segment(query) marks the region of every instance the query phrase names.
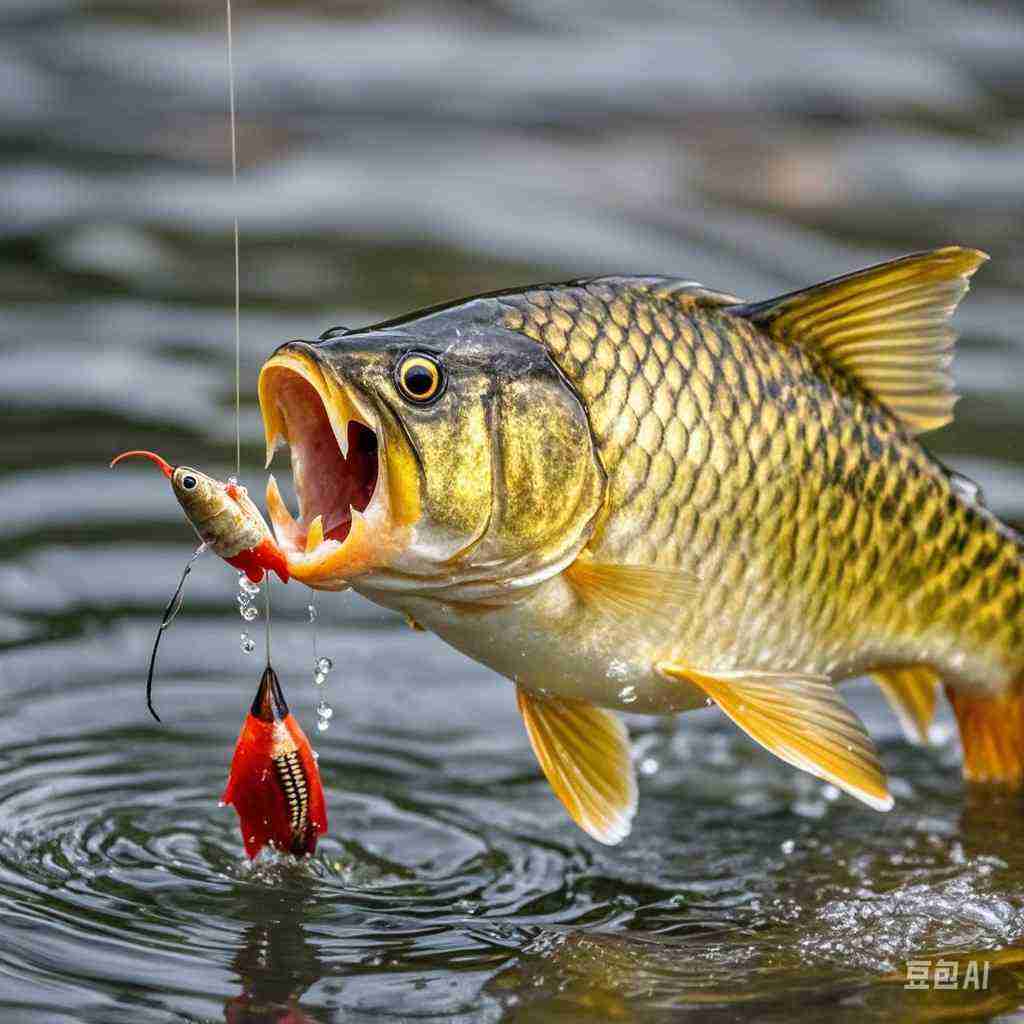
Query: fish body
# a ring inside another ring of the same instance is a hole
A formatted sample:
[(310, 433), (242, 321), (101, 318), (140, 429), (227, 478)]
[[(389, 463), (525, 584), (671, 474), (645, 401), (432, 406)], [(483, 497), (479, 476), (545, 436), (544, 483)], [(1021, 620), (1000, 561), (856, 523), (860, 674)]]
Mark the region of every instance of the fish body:
[(288, 582), (287, 561), (277, 544), (259, 509), (248, 495), (246, 488), (232, 481), (223, 482), (187, 466), (172, 467), (153, 452), (131, 451), (120, 454), (111, 463), (111, 467), (128, 456), (141, 456), (152, 460), (170, 481), (174, 494), (200, 539), (216, 554), (244, 573), (254, 582), (261, 582), (266, 571), (275, 571), (283, 582)]
[[(833, 684), (866, 671), (875, 674), (910, 729), (925, 735), (939, 684), (944, 684), (960, 720), (968, 777), (1019, 785), (1024, 774), (1024, 541), (981, 504), (978, 493), (928, 454), (916, 435), (949, 422), (955, 397), (948, 370), (954, 339), (948, 321), (984, 254), (953, 247), (914, 255), (758, 304), (673, 278), (603, 278), (486, 295), (356, 331), (328, 332), (318, 344), (288, 342), (265, 364), (259, 386), (270, 455), (281, 438), (291, 446), (301, 515), (295, 522), (271, 482), (267, 504), (291, 572), (313, 587), (348, 586), (406, 615), (514, 682), (528, 733), (546, 775), (576, 821), (606, 843), (627, 835), (637, 796), (625, 736), (613, 709), (667, 714), (713, 703), (767, 749), (883, 810), (892, 804), (872, 742)], [(356, 493), (359, 474), (340, 453), (355, 424), (375, 437), (373, 492), (332, 536), (318, 525), (344, 518), (331, 496)]]
[(268, 844), (282, 852), (302, 855), (314, 853), (318, 838), (327, 828), (326, 807), (317, 764), (309, 743), (298, 723), (290, 713), (275, 671), (268, 664), (237, 742), (222, 803), (235, 806), (246, 852), (252, 859)]

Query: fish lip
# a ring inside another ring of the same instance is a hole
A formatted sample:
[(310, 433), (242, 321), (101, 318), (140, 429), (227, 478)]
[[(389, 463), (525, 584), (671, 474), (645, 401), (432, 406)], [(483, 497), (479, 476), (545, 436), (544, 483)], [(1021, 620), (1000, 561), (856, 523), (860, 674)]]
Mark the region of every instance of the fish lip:
[[(258, 391), (265, 436), (268, 469), (278, 446), (289, 446), (292, 457), (293, 478), (300, 505), (300, 517), (297, 521), (285, 505), (273, 475), (268, 479), (267, 498), (269, 516), (276, 540), (287, 560), (290, 575), (319, 589), (345, 589), (351, 578), (372, 569), (383, 556), (390, 530), (384, 436), (374, 404), (348, 381), (342, 379), (309, 342), (292, 341), (280, 346), (261, 368)], [(366, 431), (376, 439), (376, 452), (373, 456)], [(335, 445), (324, 444), (327, 424)], [(372, 494), (365, 500), (365, 490), (372, 485)], [(358, 451), (351, 448), (354, 437), (359, 445)]]

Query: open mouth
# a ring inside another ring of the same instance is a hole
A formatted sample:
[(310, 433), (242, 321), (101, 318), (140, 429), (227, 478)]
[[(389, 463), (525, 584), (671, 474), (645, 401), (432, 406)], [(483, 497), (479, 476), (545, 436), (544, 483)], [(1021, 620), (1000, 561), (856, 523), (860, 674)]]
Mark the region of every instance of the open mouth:
[(381, 485), (380, 440), (372, 410), (324, 371), (311, 355), (285, 347), (268, 360), (260, 374), (259, 393), (267, 442), (268, 466), (275, 450), (283, 442), (290, 450), (293, 479), (298, 502), (297, 519), (288, 509), (272, 476), (267, 486), (268, 510), (277, 540), (297, 578), (323, 586), (339, 582), (366, 563), (365, 541), (372, 530), (366, 525), (369, 517), (378, 528), (385, 518), (384, 489)]

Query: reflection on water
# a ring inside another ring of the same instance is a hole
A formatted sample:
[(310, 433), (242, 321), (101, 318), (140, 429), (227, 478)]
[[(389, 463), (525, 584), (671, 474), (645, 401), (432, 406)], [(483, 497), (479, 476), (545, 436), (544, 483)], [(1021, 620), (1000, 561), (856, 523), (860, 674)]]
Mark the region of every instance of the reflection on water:
[[(670, 1020), (687, 1010), (710, 1020), (941, 1020), (1009, 1015), (1024, 999), (1024, 800), (964, 791), (947, 717), (945, 742), (925, 751), (904, 743), (877, 693), (861, 684), (850, 695), (879, 741), (898, 807), (883, 818), (772, 761), (709, 711), (686, 718), (676, 731), (634, 720), (643, 791), (636, 834), (621, 849), (601, 849), (572, 828), (537, 773), (506, 684), (365, 602), (338, 594), (321, 599), (320, 650), (334, 658), (332, 728), (317, 739), (332, 828), (309, 864), (243, 863), (233, 812), (216, 804), (259, 664), (239, 650), (234, 577), (215, 562), (196, 564), (183, 611), (162, 646), (157, 691), (165, 726), (147, 719), (142, 688), (153, 628), (192, 544), (174, 503), (146, 470), (106, 471), (113, 452), (144, 445), (226, 476), (233, 456), (231, 215), (242, 220), (244, 480), (259, 492), (262, 441), (254, 389), (257, 366), (276, 343), (339, 323), (360, 324), (469, 292), (594, 272), (677, 273), (751, 298), (773, 294), (908, 250), (956, 241), (992, 252), (961, 312), (958, 422), (930, 440), (946, 461), (980, 481), (997, 512), (1024, 522), (1024, 353), (1021, 342), (1024, 14), (958, 2), (855, 5), (494, 0), (398, 0), (387, 5), (252, 2), (236, 14), (242, 171), (237, 199), (229, 188), (221, 0), (17, 2), (0, 11), (0, 346), (0, 685), (5, 699), (0, 724), (0, 1018), (30, 1022), (495, 1020)], [(293, 709), (311, 732), (315, 703), (305, 596), (294, 586), (275, 589), (275, 657)], [(988, 989), (906, 989), (907, 960), (990, 963)]]
[(228, 1001), (223, 1016), (228, 1024), (317, 1024), (316, 1018), (301, 1008), (299, 1001), (307, 989), (322, 978), (326, 969), (306, 935), (306, 900), (312, 889), (309, 879), (301, 875), (278, 891), (277, 879), (266, 881), (275, 888), (269, 896), (264, 888), (249, 894), (247, 912), (253, 918), (243, 933), (242, 941), (232, 962), (241, 988), (240, 994)]

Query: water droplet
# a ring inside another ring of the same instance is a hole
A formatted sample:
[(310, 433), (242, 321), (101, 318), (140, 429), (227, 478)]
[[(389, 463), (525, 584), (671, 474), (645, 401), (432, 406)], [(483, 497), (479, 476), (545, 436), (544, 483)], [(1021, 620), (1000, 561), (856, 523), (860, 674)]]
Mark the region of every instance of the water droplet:
[(257, 608), (250, 605), (239, 610), (240, 612), (241, 616), (245, 621), (250, 622), (257, 618), (259, 612)]
[(250, 604), (252, 600), (251, 596), (245, 593), (239, 593), (237, 597), (237, 601), (240, 608), (245, 608)]
[(255, 642), (248, 633), (243, 631), (240, 635), (240, 646), (242, 651), (247, 654), (252, 654), (256, 646)]
[(631, 685), (632, 686), (627, 686), (620, 690), (618, 695), (619, 699), (622, 703), (629, 704), (635, 702), (637, 699), (637, 694), (636, 687)]
[(333, 668), (333, 662), (331, 658), (324, 656), (317, 658), (316, 665), (316, 671), (325, 675), (329, 673)]
[(231, 485), (238, 485), (238, 478), (233, 475), (227, 477), (227, 483)]
[(623, 682), (629, 677), (630, 667), (628, 663), (622, 660), (614, 659), (609, 663), (606, 673), (608, 679)]
[(322, 719), (329, 720), (333, 717), (334, 711), (331, 705), (324, 700), (321, 700), (317, 706), (317, 715)]
[(795, 841), (791, 839), (787, 839), (780, 844), (780, 848), (783, 854), (790, 855), (795, 851)]
[(326, 731), (329, 727), (329, 720), (322, 718), (317, 721), (317, 729), (322, 732)]
[(243, 574), (239, 576), (239, 590), (251, 597), (260, 593), (261, 588), (259, 584), (249, 579), (247, 575)]
[(320, 756), (318, 752), (314, 750), (312, 750), (312, 755), (315, 762), (319, 761)]
[(311, 623), (316, 622), (318, 618), (318, 612), (316, 606), (313, 604), (308, 604), (307, 607), (308, 618)]

